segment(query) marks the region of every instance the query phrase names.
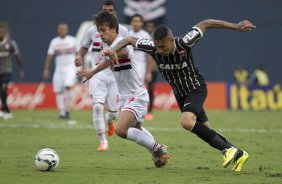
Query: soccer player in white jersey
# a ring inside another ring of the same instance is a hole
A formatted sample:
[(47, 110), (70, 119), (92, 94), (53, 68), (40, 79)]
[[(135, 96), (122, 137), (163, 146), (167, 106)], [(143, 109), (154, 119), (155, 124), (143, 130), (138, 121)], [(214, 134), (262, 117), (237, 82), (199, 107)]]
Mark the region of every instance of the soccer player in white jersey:
[(59, 112), (59, 118), (64, 119), (70, 119), (70, 108), (72, 100), (71, 88), (75, 85), (76, 81), (76, 68), (73, 62), (75, 58), (76, 50), (76, 39), (72, 36), (68, 35), (68, 26), (65, 22), (58, 25), (58, 36), (51, 41), (47, 54), (45, 65), (43, 73), (43, 79), (48, 80), (50, 76), (49, 69), (54, 56), (55, 58), (55, 70), (52, 81), (53, 85), (53, 89), (56, 94), (56, 101)]
[[(149, 33), (142, 29), (144, 22), (143, 18), (140, 14), (136, 14), (131, 17), (131, 23), (130, 21), (131, 26), (131, 30), (129, 32), (129, 36), (142, 38), (151, 39), (151, 37), (149, 34)], [(138, 50), (134, 50), (135, 59), (137, 60), (136, 65), (137, 63), (137, 71), (140, 79), (144, 84), (145, 80), (146, 73), (147, 67), (147, 58), (151, 56), (146, 53)]]
[[(118, 115), (118, 111), (120, 106), (117, 85), (112, 72), (110, 69), (106, 69), (98, 74), (89, 81), (89, 93), (91, 97), (93, 106), (93, 123), (99, 138), (100, 144), (97, 150), (102, 151), (109, 150), (108, 141), (105, 134), (104, 106), (104, 104), (107, 104), (106, 122), (108, 127), (108, 131), (107, 132), (110, 136), (114, 134), (114, 122)], [(84, 36), (81, 47), (76, 57), (75, 62), (76, 66), (81, 66), (83, 57), (87, 52), (90, 46), (92, 45), (92, 49), (91, 68), (94, 69), (98, 66), (99, 62), (98, 60), (99, 56), (99, 52), (103, 49), (103, 44), (98, 32), (95, 23), (93, 26), (89, 27)], [(107, 1), (102, 4), (101, 11), (108, 12), (116, 16), (115, 6), (112, 1)], [(119, 24), (119, 35), (126, 37), (128, 36), (128, 32), (127, 28)]]
[[(154, 162), (157, 167), (161, 167), (167, 164), (169, 157), (166, 147), (157, 143), (154, 138), (148, 130), (141, 126), (147, 111), (147, 107), (149, 99), (147, 91), (137, 75), (136, 64), (132, 47), (126, 47), (118, 53), (118, 62), (111, 66), (117, 83), (121, 101), (121, 110), (116, 129), (116, 134), (122, 138), (133, 141), (146, 148), (152, 153)], [(106, 12), (101, 12), (94, 17), (101, 39), (103, 40), (105, 49), (115, 46), (123, 37), (118, 36), (118, 23), (116, 17)], [(98, 67), (91, 71), (85, 70), (78, 71), (78, 76), (86, 77), (87, 80), (100, 71), (109, 67), (109, 60), (104, 57)]]

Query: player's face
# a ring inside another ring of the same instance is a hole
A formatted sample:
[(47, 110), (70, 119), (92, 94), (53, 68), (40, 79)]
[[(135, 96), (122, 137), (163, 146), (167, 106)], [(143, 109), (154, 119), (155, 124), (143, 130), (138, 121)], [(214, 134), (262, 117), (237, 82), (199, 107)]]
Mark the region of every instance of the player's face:
[(60, 24), (58, 27), (58, 35), (62, 38), (64, 38), (68, 33), (68, 26), (65, 24)]
[(97, 25), (97, 29), (99, 33), (100, 37), (104, 43), (111, 44), (114, 40), (116, 37), (116, 30), (114, 29), (110, 29), (110, 27), (104, 24), (102, 25)]
[(137, 17), (133, 17), (131, 21), (131, 25), (133, 30), (136, 32), (140, 31), (142, 29), (143, 23), (141, 19), (142, 18), (135, 16)]
[(147, 32), (152, 33), (154, 30), (154, 23), (150, 22), (148, 22), (147, 24), (146, 22), (145, 29)]
[(102, 11), (105, 12), (107, 12), (115, 16), (116, 16), (116, 12), (113, 6), (111, 5), (103, 5), (102, 7)]
[(167, 56), (173, 52), (174, 48), (174, 40), (172, 36), (170, 35), (169, 35), (164, 38), (165, 39), (159, 40), (154, 40), (154, 43), (157, 50), (159, 54), (163, 56)]

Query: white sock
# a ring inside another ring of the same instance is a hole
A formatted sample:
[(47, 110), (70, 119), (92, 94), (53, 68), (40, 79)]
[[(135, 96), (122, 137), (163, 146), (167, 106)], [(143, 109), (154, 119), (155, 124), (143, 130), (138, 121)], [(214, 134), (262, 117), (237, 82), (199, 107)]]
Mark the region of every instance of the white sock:
[(103, 114), (104, 106), (102, 104), (96, 103), (98, 104), (94, 104), (93, 109), (93, 118), (94, 128), (95, 128), (99, 138), (101, 144), (102, 143), (106, 143), (107, 141), (105, 133), (105, 124)]
[(136, 128), (129, 128), (127, 134), (127, 139), (133, 141), (142, 146), (146, 148), (151, 152), (156, 149), (156, 148), (158, 145), (152, 137), (148, 136), (140, 130)]
[(73, 96), (72, 95), (72, 91), (70, 90), (66, 90), (65, 93), (65, 98), (66, 96), (65, 101), (65, 109), (68, 113), (70, 111), (72, 103)]
[(59, 109), (60, 115), (65, 115), (65, 110), (64, 97), (63, 93), (56, 93), (56, 98), (57, 108)]
[(116, 120), (118, 116), (118, 112), (107, 112), (106, 115), (106, 120), (107, 124), (110, 124), (112, 120)]
[(142, 127), (142, 132), (148, 136), (149, 136), (153, 139), (155, 140), (153, 136), (146, 128)]

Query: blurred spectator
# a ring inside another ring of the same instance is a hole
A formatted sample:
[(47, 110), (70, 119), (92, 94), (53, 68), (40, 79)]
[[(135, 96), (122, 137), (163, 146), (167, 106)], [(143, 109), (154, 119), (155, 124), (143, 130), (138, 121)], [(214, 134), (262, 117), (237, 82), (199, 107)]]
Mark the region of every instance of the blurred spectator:
[(10, 39), (8, 33), (7, 28), (8, 27), (4, 25), (0, 25), (0, 91), (2, 106), (0, 113), (0, 118), (6, 119), (10, 119), (14, 117), (13, 116), (8, 106), (7, 101), (8, 94), (7, 93), (8, 85), (12, 76), (13, 70), (13, 63), (12, 59), (14, 55), (15, 56), (19, 69), (19, 75), (21, 79), (23, 79), (25, 74), (24, 73), (22, 61), (19, 49), (16, 42), (14, 40)]
[(269, 85), (269, 79), (268, 74), (267, 74), (263, 65), (260, 65), (252, 74), (249, 81), (249, 84), (253, 84), (261, 86), (265, 86)]
[(247, 84), (249, 75), (247, 69), (246, 71), (242, 65), (240, 65), (237, 70), (234, 71), (234, 77), (235, 81), (239, 84)]
[[(155, 82), (156, 84), (158, 73), (158, 69), (156, 64), (153, 59), (150, 55), (148, 55), (147, 60), (147, 65), (145, 82), (147, 83), (147, 88), (149, 96), (148, 112), (145, 117), (146, 120), (152, 120), (153, 118), (153, 116), (152, 111), (153, 113), (154, 96)], [(155, 26), (154, 22), (146, 22), (144, 27), (147, 32), (148, 32), (151, 36), (155, 28)]]

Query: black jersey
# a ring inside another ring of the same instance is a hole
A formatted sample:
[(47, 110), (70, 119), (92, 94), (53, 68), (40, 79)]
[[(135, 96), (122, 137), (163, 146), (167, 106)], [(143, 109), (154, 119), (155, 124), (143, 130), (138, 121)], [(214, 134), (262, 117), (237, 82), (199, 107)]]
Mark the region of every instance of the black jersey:
[(153, 41), (147, 39), (141, 38), (137, 40), (135, 47), (140, 50), (144, 51), (148, 53), (153, 57), (156, 62), (161, 73), (168, 82), (172, 87), (174, 92), (176, 95), (185, 96), (193, 90), (197, 89), (201, 85), (205, 84), (205, 80), (199, 70), (195, 65), (193, 59), (191, 48), (203, 35), (200, 29), (194, 26), (191, 31), (188, 32), (185, 36), (180, 38), (176, 37), (174, 39), (175, 47), (175, 51), (171, 54), (167, 56), (162, 56), (158, 53)]
[(6, 38), (5, 38), (1, 41), (0, 42), (0, 74), (7, 73), (12, 73), (13, 65), (12, 61), (12, 57), (15, 55), (19, 55), (19, 50), (17, 45), (15, 41), (14, 40), (10, 40)]

